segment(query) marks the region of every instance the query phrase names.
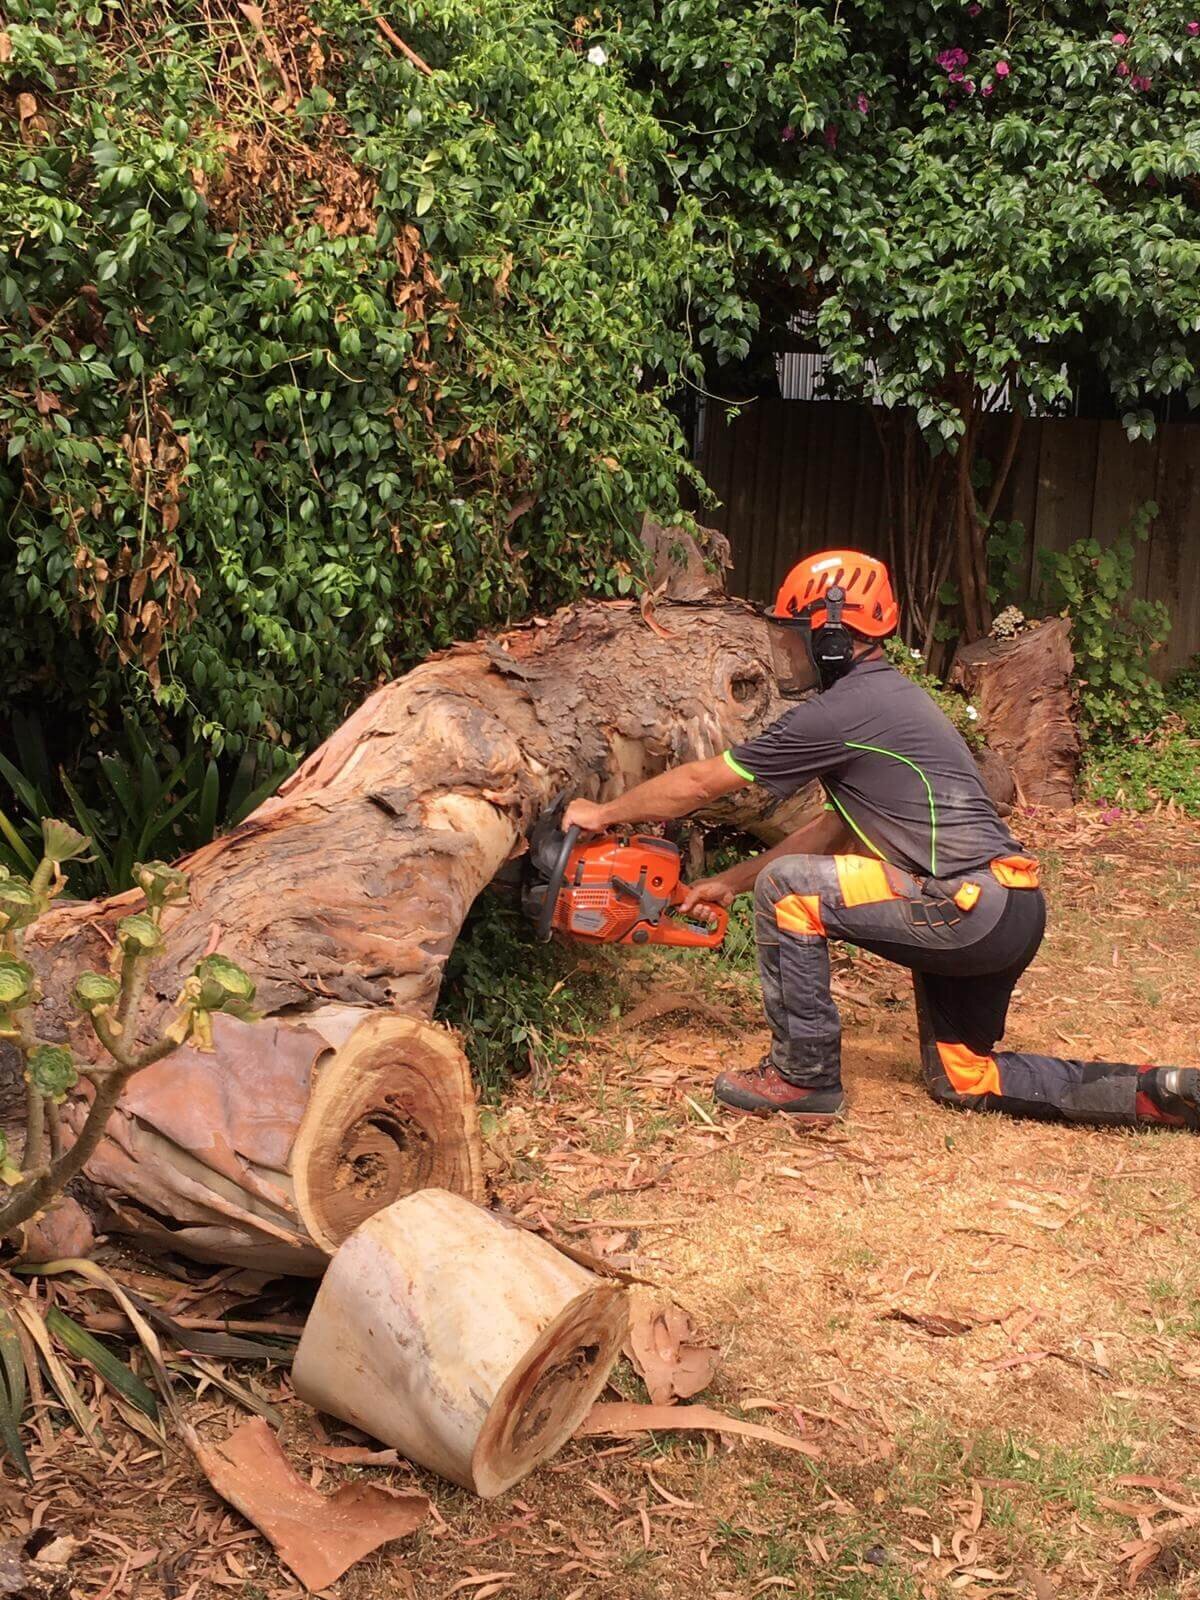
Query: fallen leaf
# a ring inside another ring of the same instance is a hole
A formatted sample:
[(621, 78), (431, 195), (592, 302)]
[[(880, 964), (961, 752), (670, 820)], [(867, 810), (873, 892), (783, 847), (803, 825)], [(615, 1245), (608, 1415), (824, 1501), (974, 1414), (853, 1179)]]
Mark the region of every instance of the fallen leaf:
[(279, 1556), (309, 1590), (322, 1590), (337, 1580), (354, 1563), (383, 1544), (411, 1533), (431, 1512), (427, 1497), (401, 1493), (377, 1484), (354, 1483), (341, 1486), (330, 1497), (323, 1496), (301, 1479), (286, 1459), (277, 1438), (263, 1418), (255, 1417), (243, 1424), (218, 1445), (207, 1444), (189, 1428), (184, 1436), (215, 1491), (265, 1534)]
[(936, 1313), (915, 1313), (896, 1308), (885, 1314), (883, 1320), (897, 1321), (919, 1328), (935, 1337), (949, 1337), (958, 1336), (972, 1331), (981, 1324), (970, 1323)]
[(396, 1449), (375, 1450), (365, 1446), (330, 1446), (317, 1449), (315, 1454), (339, 1464), (356, 1465), (367, 1465), (383, 1467), (395, 1467), (401, 1465), (402, 1459)]
[(697, 1342), (689, 1314), (671, 1301), (665, 1301), (648, 1292), (635, 1292), (632, 1303), (629, 1331), (625, 1352), (646, 1384), (652, 1405), (666, 1405), (678, 1399), (689, 1399), (709, 1385), (715, 1371), (718, 1352), (715, 1347)]
[(495, 1582), (502, 1584), (507, 1580), (517, 1576), (516, 1571), (497, 1571), (470, 1575), (459, 1580), (446, 1592), (448, 1597), (471, 1588), (479, 1588), (484, 1585), (489, 1585)]
[(1023, 1570), (1023, 1575), (1032, 1587), (1034, 1600), (1054, 1600), (1056, 1591), (1054, 1583), (1048, 1575), (1035, 1568), (1026, 1566)]
[(596, 1435), (617, 1436), (640, 1432), (669, 1431), (711, 1431), (755, 1439), (819, 1459), (823, 1453), (816, 1446), (776, 1430), (730, 1417), (710, 1407), (696, 1406), (643, 1405), (623, 1402), (602, 1402), (595, 1405), (577, 1431), (578, 1436)]
[(1126, 1579), (1128, 1587), (1132, 1588), (1136, 1586), (1142, 1577), (1161, 1555), (1164, 1547), (1157, 1539), (1152, 1538), (1136, 1542), (1131, 1546), (1126, 1547), (1121, 1559), (1129, 1563)]

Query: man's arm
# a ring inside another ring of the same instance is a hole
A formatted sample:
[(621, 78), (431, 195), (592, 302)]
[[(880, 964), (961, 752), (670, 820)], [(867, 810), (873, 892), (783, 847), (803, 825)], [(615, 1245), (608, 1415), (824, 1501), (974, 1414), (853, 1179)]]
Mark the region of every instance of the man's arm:
[(831, 855), (844, 850), (854, 842), (841, 819), (835, 813), (824, 811), (817, 818), (798, 829), (771, 849), (737, 863), (716, 876), (693, 883), (679, 908), (683, 914), (706, 905), (730, 905), (735, 897), (752, 889), (761, 871), (773, 861), (784, 856), (801, 854)]
[(639, 784), (605, 804), (576, 799), (567, 807), (562, 824), (564, 829), (576, 825), (591, 833), (627, 823), (676, 820), (687, 816), (723, 796), (746, 786), (748, 779), (733, 771), (721, 755), (713, 758), (684, 764)]

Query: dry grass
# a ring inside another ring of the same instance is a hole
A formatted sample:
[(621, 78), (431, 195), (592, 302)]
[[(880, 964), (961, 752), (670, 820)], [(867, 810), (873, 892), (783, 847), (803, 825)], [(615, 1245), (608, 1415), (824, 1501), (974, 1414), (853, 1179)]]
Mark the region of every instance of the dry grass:
[[(840, 1131), (804, 1132), (784, 1123), (724, 1119), (708, 1098), (712, 1075), (725, 1059), (753, 1060), (764, 1040), (743, 981), (716, 968), (674, 968), (730, 1013), (731, 1030), (673, 1013), (619, 1036), (581, 1043), (548, 1094), (517, 1093), (499, 1115), (492, 1142), (502, 1198), (514, 1209), (547, 1214), (591, 1247), (666, 1284), (723, 1351), (710, 1399), (819, 1443), (820, 1463), (757, 1446), (685, 1437), (578, 1443), (511, 1494), (488, 1506), (415, 1473), (440, 1515), (407, 1545), (362, 1563), (337, 1589), (348, 1600), (380, 1596), (645, 1600), (789, 1594), (844, 1600), (1014, 1596), (1090, 1600), (1131, 1592), (1174, 1600), (1200, 1598), (1200, 1495), (1200, 1285), (1195, 1238), (1200, 1143), (1187, 1135), (1114, 1133), (951, 1114), (928, 1103), (918, 1082), (914, 1026), (903, 986), (880, 964), (860, 958), (842, 969), (852, 1114)], [(1106, 829), (1082, 815), (1025, 830), (1048, 864), (1054, 917), (1050, 940), (1015, 1006), (1009, 1038), (1021, 1046), (1124, 1059), (1194, 1060), (1200, 997), (1199, 829), (1167, 819)], [(155, 1556), (112, 1591), (150, 1596), (235, 1589), (247, 1600), (297, 1591), (255, 1538), (240, 1540), (214, 1572), (208, 1549), (245, 1531), (184, 1474), (164, 1495), (134, 1473), (89, 1483), (79, 1458), (64, 1452), (64, 1480), (79, 1502), (67, 1513), (79, 1538), (115, 1532)], [(307, 1413), (289, 1406), (288, 1446), (301, 1455), (312, 1436)], [(14, 1532), (28, 1526), (30, 1501), (9, 1484), (5, 1512)], [(934, 1316), (965, 1330), (940, 1337), (919, 1320)], [(621, 1392), (637, 1398), (638, 1380), (619, 1369)]]

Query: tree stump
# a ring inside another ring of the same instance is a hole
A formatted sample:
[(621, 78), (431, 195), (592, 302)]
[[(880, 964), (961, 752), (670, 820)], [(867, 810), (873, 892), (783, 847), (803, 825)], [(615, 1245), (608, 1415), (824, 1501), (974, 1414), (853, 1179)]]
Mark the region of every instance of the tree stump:
[(1073, 805), (1082, 747), (1075, 719), (1071, 677), (1074, 668), (1069, 619), (1053, 618), (1010, 639), (985, 639), (962, 648), (956, 658), (950, 681), (963, 689), (978, 709), (989, 746), (998, 753), (1012, 773), (1020, 801), (1061, 810)]
[(600, 1393), (627, 1334), (627, 1292), (568, 1259), (542, 1239), (446, 1191), (424, 1190), (394, 1204), (365, 1223), (337, 1252), (318, 1292), (296, 1355), (292, 1376), (298, 1397), (400, 1450), (407, 1458), (488, 1499), (512, 1486), (570, 1439)]

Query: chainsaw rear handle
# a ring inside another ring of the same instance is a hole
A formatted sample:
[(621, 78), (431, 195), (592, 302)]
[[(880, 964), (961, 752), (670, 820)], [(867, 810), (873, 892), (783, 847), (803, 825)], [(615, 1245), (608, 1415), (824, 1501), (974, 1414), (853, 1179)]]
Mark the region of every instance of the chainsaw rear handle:
[[(680, 914), (673, 905), (667, 909), (652, 933), (652, 943), (680, 948), (715, 949), (720, 947), (725, 938), (730, 914), (724, 907), (706, 906), (713, 919), (711, 924)], [(682, 886), (677, 899), (682, 899), (685, 891)]]

